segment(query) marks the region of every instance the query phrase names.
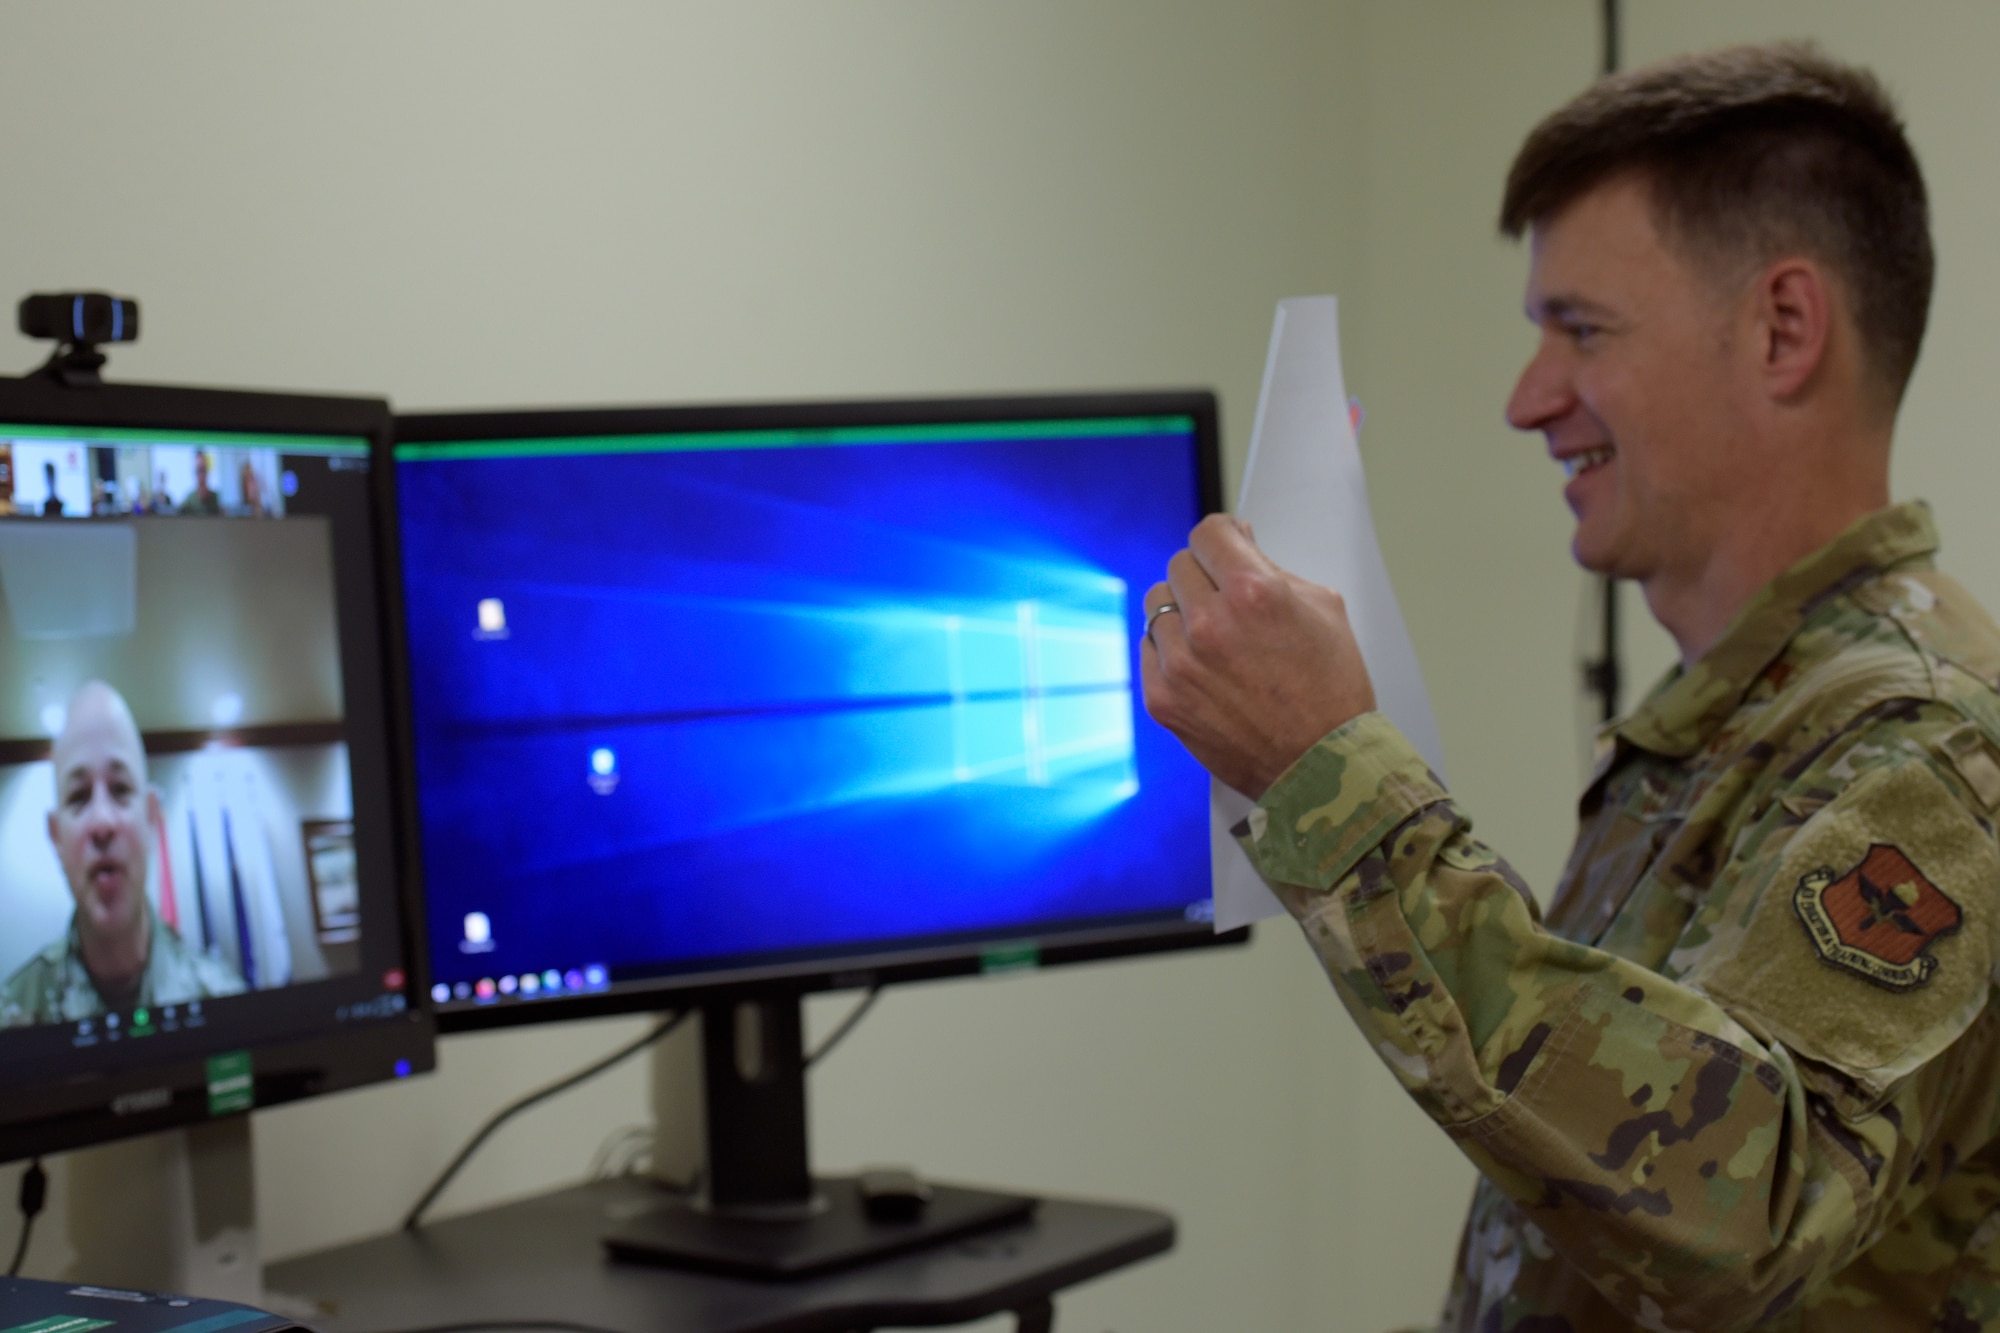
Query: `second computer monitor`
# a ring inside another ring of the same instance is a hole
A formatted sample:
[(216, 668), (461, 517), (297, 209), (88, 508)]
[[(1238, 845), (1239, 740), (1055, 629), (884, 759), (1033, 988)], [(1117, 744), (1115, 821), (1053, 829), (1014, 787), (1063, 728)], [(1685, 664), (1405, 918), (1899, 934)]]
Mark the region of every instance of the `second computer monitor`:
[(664, 1004), (721, 988), (803, 989), (1053, 962), (1212, 942), (1207, 778), (1174, 739), (1145, 719), (1138, 686), (1144, 593), (1218, 494), (1215, 406), (1207, 393), (1083, 398), (403, 416), (396, 469), (424, 877), (435, 997), (448, 1026), (475, 1026)]

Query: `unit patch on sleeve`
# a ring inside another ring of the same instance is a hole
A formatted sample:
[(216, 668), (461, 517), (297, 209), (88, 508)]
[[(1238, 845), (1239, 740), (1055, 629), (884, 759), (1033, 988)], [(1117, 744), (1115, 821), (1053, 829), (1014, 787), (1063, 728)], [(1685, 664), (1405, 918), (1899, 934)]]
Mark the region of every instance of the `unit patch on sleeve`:
[(1823, 962), (1857, 974), (1878, 985), (1901, 992), (1926, 984), (1939, 964), (1927, 951), (1935, 941), (1960, 929), (1963, 919), (1962, 908), (1925, 876), (1896, 846), (1873, 844), (1859, 863), (1842, 875), (1825, 865), (1803, 876), (1794, 892), (1794, 906)]

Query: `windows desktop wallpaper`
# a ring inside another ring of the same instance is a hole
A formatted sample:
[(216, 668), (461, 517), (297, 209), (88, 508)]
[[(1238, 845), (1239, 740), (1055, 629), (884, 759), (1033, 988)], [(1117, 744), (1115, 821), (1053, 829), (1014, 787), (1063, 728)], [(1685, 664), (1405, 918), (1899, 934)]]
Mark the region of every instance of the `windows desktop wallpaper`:
[(436, 978), (443, 983), (583, 967), (614, 980), (792, 957), (830, 956), (1155, 914), (1200, 914), (1210, 895), (1206, 778), (1175, 740), (1145, 718), (1137, 684), (1142, 597), (1201, 513), (1192, 422), (1164, 418), (697, 436), (623, 437), (400, 447), (397, 470), (426, 893)]

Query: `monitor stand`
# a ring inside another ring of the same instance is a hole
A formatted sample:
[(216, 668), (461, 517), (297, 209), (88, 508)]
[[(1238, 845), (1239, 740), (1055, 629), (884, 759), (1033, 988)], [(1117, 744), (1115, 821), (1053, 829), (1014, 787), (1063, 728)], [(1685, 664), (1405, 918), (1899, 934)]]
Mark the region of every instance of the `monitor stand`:
[[(919, 1249), (1029, 1216), (1037, 1201), (1026, 1196), (934, 1185), (931, 1201), (909, 1220), (871, 1220), (854, 1179), (814, 1179), (809, 1168), (801, 996), (787, 996), (708, 1004), (701, 1009), (700, 1067), (707, 1167), (698, 1189), (614, 1224), (603, 1240), (614, 1257), (755, 1278), (802, 1278)], [(669, 1043), (656, 1058), (655, 1087), (661, 1118), (656, 1145), (656, 1170), (666, 1175), (675, 1156), (686, 1161), (687, 1121), (684, 1109), (670, 1126), (668, 1098), (693, 1092), (685, 1063), (691, 1044)]]
[(261, 1306), (265, 1299), (256, 1224), (250, 1116), (235, 1115), (179, 1130), (166, 1131), (69, 1154), (63, 1164), (68, 1239), (75, 1257), (68, 1277), (92, 1285), (199, 1296)]

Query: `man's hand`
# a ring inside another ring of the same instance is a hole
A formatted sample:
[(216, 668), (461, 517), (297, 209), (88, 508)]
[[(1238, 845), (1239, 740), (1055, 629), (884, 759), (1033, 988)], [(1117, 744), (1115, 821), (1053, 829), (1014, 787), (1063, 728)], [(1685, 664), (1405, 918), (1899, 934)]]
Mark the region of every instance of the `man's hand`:
[(1146, 710), (1223, 783), (1255, 799), (1328, 731), (1375, 707), (1373, 690), (1339, 594), (1286, 573), (1261, 553), (1247, 525), (1225, 515), (1210, 515), (1193, 530), (1188, 546), (1169, 561), (1166, 582), (1154, 585), (1145, 598), (1149, 629), (1140, 655)]

